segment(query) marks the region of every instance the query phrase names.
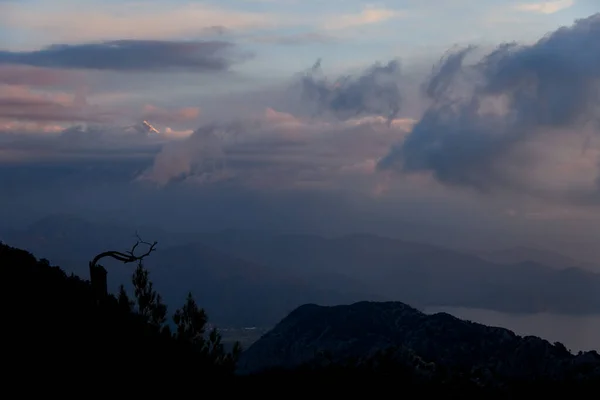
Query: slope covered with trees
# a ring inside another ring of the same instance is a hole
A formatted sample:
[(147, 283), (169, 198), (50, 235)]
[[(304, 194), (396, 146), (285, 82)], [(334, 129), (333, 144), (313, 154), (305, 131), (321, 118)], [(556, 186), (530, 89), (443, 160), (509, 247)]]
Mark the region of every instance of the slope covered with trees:
[(377, 379), (381, 381), (393, 380), (397, 383), (416, 385), (422, 388), (452, 388), (474, 394), (517, 396), (525, 389), (534, 389), (540, 393), (564, 390), (571, 394), (584, 388), (600, 388), (600, 356), (594, 351), (573, 354), (560, 342), (552, 343), (534, 336), (521, 337), (506, 329), (465, 321), (445, 313), (427, 315), (401, 302), (360, 302), (355, 304), (330, 307), (307, 304), (296, 309), (243, 353), (237, 368), (243, 374), (293, 379), (321, 377), (328, 380)]
[(3, 347), (3, 361), (15, 376), (64, 377), (89, 380), (95, 376), (114, 379), (121, 377), (133, 378), (142, 376), (146, 379), (203, 374), (226, 376), (232, 374), (239, 348), (230, 353), (224, 351), (217, 331), (206, 332), (207, 315), (196, 304), (190, 294), (181, 308), (175, 311), (172, 321), (168, 321), (167, 307), (153, 288), (147, 272), (140, 262), (132, 277), (135, 293), (131, 299), (123, 288), (118, 295), (99, 296), (88, 282), (74, 275), (68, 276), (59, 267), (51, 266), (47, 260), (38, 260), (28, 252), (0, 244), (0, 265), (3, 318), (7, 323)]

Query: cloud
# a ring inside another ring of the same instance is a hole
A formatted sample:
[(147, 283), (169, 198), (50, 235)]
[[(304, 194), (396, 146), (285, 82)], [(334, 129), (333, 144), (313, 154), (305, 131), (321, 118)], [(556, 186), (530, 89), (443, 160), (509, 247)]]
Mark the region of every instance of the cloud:
[[(405, 135), (409, 126), (406, 121), (398, 120), (389, 126), (384, 118), (351, 119), (343, 122), (299, 118), (267, 107), (263, 114), (249, 118), (234, 119), (229, 122), (203, 124), (192, 133), (166, 128), (159, 134), (149, 134), (130, 126), (116, 126), (88, 123), (68, 127), (35, 131), (35, 125), (12, 127), (21, 129), (18, 135), (0, 133), (0, 147), (4, 149), (0, 156), (0, 166), (17, 164), (30, 165), (36, 170), (35, 163), (61, 166), (65, 172), (69, 163), (116, 163), (110, 174), (117, 173), (119, 164), (123, 166), (122, 176), (113, 178), (115, 183), (128, 179), (132, 188), (157, 185), (164, 190), (178, 186), (191, 188), (213, 187), (217, 190), (247, 190), (272, 194), (291, 190), (328, 192), (350, 190), (369, 195), (379, 189), (380, 184), (374, 172), (375, 163), (393, 142)], [(91, 172), (89, 186), (95, 180), (105, 181)], [(59, 179), (75, 184), (66, 176)], [(81, 179), (88, 173), (81, 170)]]
[(405, 15), (403, 12), (391, 9), (372, 7), (368, 7), (356, 14), (344, 14), (330, 18), (324, 23), (324, 28), (328, 30), (338, 30), (357, 27), (366, 25), (370, 25), (379, 23), (402, 17)]
[(171, 143), (164, 146), (156, 157), (151, 170), (141, 178), (148, 178), (160, 184), (165, 184), (172, 181), (192, 176), (203, 181), (213, 182), (227, 177), (221, 143), (215, 126), (206, 126), (195, 131), (185, 142)]
[(184, 37), (189, 38), (202, 38), (227, 34), (244, 35), (250, 31), (256, 31), (263, 40), (274, 40), (282, 44), (296, 44), (325, 39), (320, 34), (296, 35), (285, 36), (261, 34), (281, 28), (309, 26), (316, 31), (349, 29), (388, 21), (405, 16), (404, 12), (376, 6), (368, 6), (354, 13), (341, 13), (339, 6), (316, 14), (310, 5), (308, 10), (303, 3), (297, 3), (303, 7), (293, 9), (278, 7), (282, 12), (271, 11), (272, 7), (264, 11), (252, 11), (246, 8), (230, 7), (223, 4), (190, 3), (164, 4), (157, 2), (130, 2), (126, 4), (107, 2), (96, 2), (93, 8), (72, 0), (64, 0), (47, 8), (42, 0), (36, 0), (33, 4), (19, 3), (12, 5), (9, 12), (11, 17), (5, 22), (9, 28), (26, 31), (30, 40), (37, 45), (52, 43), (68, 43), (125, 40), (172, 40)]
[[(396, 234), (404, 219), (416, 221), (405, 233), (412, 237), (425, 218), (446, 221), (453, 226), (443, 236), (465, 242), (467, 235), (446, 234), (470, 223), (495, 227), (507, 227), (528, 237), (535, 228), (547, 235), (552, 220), (563, 238), (578, 229), (565, 227), (562, 222), (583, 215), (592, 232), (598, 233), (596, 217), (600, 193), (596, 185), (600, 153), (596, 91), (598, 87), (598, 16), (552, 33), (530, 46), (507, 44), (479, 57), (482, 50), (469, 47), (449, 50), (417, 92), (424, 66), (411, 75), (396, 61), (374, 65), (342, 77), (326, 77), (319, 67), (291, 78), (286, 87), (270, 87), (245, 93), (231, 81), (226, 94), (218, 95), (198, 81), (202, 74), (177, 74), (164, 82), (173, 92), (151, 84), (152, 74), (80, 71), (12, 64), (0, 65), (0, 171), (2, 220), (33, 217), (47, 212), (68, 209), (104, 218), (118, 217), (188, 229), (219, 229), (233, 227), (361, 231)], [(65, 87), (78, 84), (77, 75), (82, 73), (93, 94), (77, 101)], [(145, 117), (162, 132), (149, 135), (130, 125)], [(84, 30), (83, 21), (81, 31), (74, 30), (71, 40), (99, 38)], [(157, 26), (156, 37), (178, 26)], [(115, 38), (123, 38), (126, 28), (115, 25)], [(153, 36), (151, 27), (131, 34)], [(106, 27), (93, 34), (114, 35)], [(326, 16), (312, 19), (317, 26)], [(240, 34), (243, 40), (260, 37)], [(490, 195), (482, 198), (473, 188)]]
[(200, 108), (196, 107), (186, 107), (178, 109), (167, 109), (161, 108), (151, 105), (145, 105), (143, 109), (142, 119), (147, 120), (161, 124), (170, 124), (196, 120), (200, 115)]
[(543, 14), (553, 14), (560, 11), (567, 9), (575, 5), (575, 0), (557, 0), (555, 1), (546, 1), (534, 3), (525, 3), (517, 4), (514, 8), (519, 11), (528, 12), (538, 13)]
[[(590, 134), (596, 137), (600, 131), (600, 104), (599, 100), (600, 78), (600, 50), (598, 39), (600, 35), (600, 13), (576, 22), (572, 26), (560, 28), (532, 45), (522, 46), (513, 43), (502, 45), (475, 64), (466, 65), (464, 61), (472, 48), (460, 50), (450, 54), (441, 61), (424, 87), (432, 103), (405, 140), (396, 144), (378, 164), (379, 170), (394, 170), (406, 173), (429, 172), (444, 185), (474, 188), (486, 192), (503, 189), (536, 195), (555, 196), (557, 185), (551, 183), (553, 177), (546, 168), (546, 186), (532, 189), (531, 171), (556, 162), (557, 153), (550, 155), (543, 150), (550, 143), (558, 144), (557, 151), (568, 145), (578, 150), (570, 156), (582, 157), (581, 149)], [(575, 193), (582, 190), (582, 184), (568, 167), (576, 162), (571, 157), (571, 162), (564, 165), (560, 179), (575, 179), (576, 184), (574, 188), (560, 187), (561, 191)], [(582, 163), (598, 174), (596, 162), (586, 161)], [(587, 180), (587, 190), (597, 191), (594, 180)]]
[(186, 138), (192, 135), (194, 131), (190, 129), (178, 130), (173, 129), (170, 127), (166, 127), (162, 133), (167, 137), (170, 138)]
[(249, 37), (249, 40), (257, 43), (294, 46), (313, 44), (323, 44), (336, 42), (337, 38), (327, 34), (319, 32), (308, 32), (306, 33), (293, 34), (287, 35), (275, 34), (255, 36)]
[(226, 70), (234, 63), (241, 60), (246, 56), (232, 52), (234, 45), (228, 42), (218, 41), (197, 41), (193, 42), (124, 40), (106, 42), (71, 45), (53, 45), (40, 50), (18, 52), (0, 51), (0, 64), (20, 64), (40, 67), (102, 70), (133, 71), (187, 70), (200, 72), (221, 71)]
[(389, 145), (406, 133), (406, 125), (402, 124), (388, 126), (386, 120), (358, 122), (354, 120), (333, 123), (302, 119), (268, 108), (262, 116), (220, 124), (207, 124), (196, 130), (189, 138), (165, 145), (155, 158), (152, 166), (139, 179), (164, 185), (182, 181), (207, 183), (226, 182), (241, 186), (274, 190), (304, 187), (328, 189), (344, 186), (351, 171), (360, 176), (375, 170), (366, 168), (385, 152)]
[(316, 115), (328, 112), (343, 120), (356, 117), (360, 115), (383, 116), (390, 121), (396, 118), (400, 110), (402, 99), (399, 83), (400, 77), (400, 65), (398, 61), (394, 60), (385, 65), (377, 63), (364, 71), (358, 76), (344, 76), (331, 83), (322, 75), (320, 59), (300, 80), (301, 90), (303, 97), (317, 105)]
[(76, 73), (52, 69), (35, 67), (23, 65), (0, 65), (0, 84), (25, 86), (34, 87), (51, 87), (76, 84), (80, 81), (80, 77)]
[[(173, 39), (183, 37), (197, 37), (205, 34), (216, 26), (231, 30), (243, 30), (256, 27), (263, 28), (284, 19), (280, 16), (269, 14), (235, 10), (203, 4), (169, 4), (166, 8), (155, 2), (146, 2), (133, 5), (129, 4), (97, 3), (90, 7), (74, 1), (61, 2), (37, 12), (34, 4), (16, 4), (10, 8), (10, 17), (6, 22), (9, 26), (26, 30), (31, 33), (47, 38), (52, 42), (69, 43), (85, 41), (111, 41), (123, 39), (132, 40), (159, 39)], [(222, 32), (219, 27), (216, 33)]]
[[(105, 162), (109, 164), (134, 161), (137, 166), (136, 173), (142, 171), (152, 160), (164, 144), (171, 140), (165, 135), (151, 135), (132, 126), (121, 126), (104, 123), (86, 123), (68, 126), (47, 124), (35, 131), (33, 122), (13, 124), (18, 130), (0, 130), (0, 145), (6, 152), (0, 156), (0, 166), (7, 163), (12, 164), (16, 162), (34, 165), (60, 165)], [(126, 180), (130, 181), (134, 178), (133, 171), (125, 171), (126, 176), (118, 176), (118, 181)], [(84, 176), (86, 171), (79, 171)], [(42, 169), (38, 174), (44, 174)]]
[[(92, 116), (112, 115), (110, 119), (96, 125), (94, 118), (81, 118), (70, 122), (86, 122), (81, 125), (53, 124), (49, 121), (38, 129), (39, 142), (31, 138), (36, 129), (33, 118), (27, 126), (12, 122), (5, 125), (11, 129), (28, 131), (27, 140), (7, 146), (12, 152), (11, 159), (35, 156), (45, 160), (104, 159), (138, 155), (149, 164), (137, 175), (136, 184), (156, 183), (163, 187), (177, 184), (227, 185), (271, 192), (290, 189), (317, 190), (363, 190), (366, 194), (381, 190), (381, 185), (373, 167), (378, 159), (384, 155), (390, 145), (404, 136), (415, 121), (398, 117), (400, 98), (400, 70), (397, 61), (382, 65), (376, 64), (358, 73), (341, 77), (329, 84), (317, 68), (294, 80), (296, 86), (280, 88), (274, 96), (262, 97), (250, 94), (240, 99), (243, 104), (236, 104), (228, 99), (211, 99), (212, 109), (176, 106), (162, 107), (146, 103), (141, 109), (131, 106), (119, 108), (110, 115), (104, 107), (94, 107), (82, 101), (79, 108), (74, 108), (74, 95), (61, 95), (61, 106), (75, 110), (85, 109)], [(316, 106), (318, 114), (333, 115), (333, 119), (305, 115), (290, 98), (301, 97), (305, 84), (320, 92), (323, 97), (307, 97), (301, 104)], [(126, 115), (138, 121), (145, 118), (160, 129), (160, 134), (148, 134), (135, 126), (113, 126), (115, 118), (125, 119)], [(249, 104), (262, 109), (262, 114), (240, 112)], [(210, 121), (217, 118), (214, 109), (226, 114), (219, 123)], [(41, 96), (41, 92), (26, 90), (29, 95)], [(46, 100), (56, 93), (43, 93)], [(188, 127), (201, 125), (193, 132)], [(277, 105), (276, 109), (265, 105)]]
[(5, 128), (16, 127), (20, 126), (10, 121), (31, 121), (40, 123), (45, 122), (105, 122), (111, 117), (110, 113), (88, 106), (80, 96), (63, 93), (47, 92), (35, 92), (24, 86), (18, 86), (0, 85), (0, 119), (9, 121), (3, 124)]
[[(58, 133), (66, 129), (62, 125), (50, 122), (40, 121), (23, 121), (11, 119), (4, 119), (0, 118), (0, 133), (4, 133), (9, 132), (22, 134), (43, 133), (41, 134), (54, 133)], [(1, 155), (0, 159), (4, 159)]]

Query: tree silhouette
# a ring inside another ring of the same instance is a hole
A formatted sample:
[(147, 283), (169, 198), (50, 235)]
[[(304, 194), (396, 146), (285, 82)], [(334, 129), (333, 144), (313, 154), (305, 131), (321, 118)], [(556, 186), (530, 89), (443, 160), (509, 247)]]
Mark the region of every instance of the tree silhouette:
[(174, 322), (177, 328), (176, 333), (177, 339), (188, 342), (201, 347), (204, 345), (205, 341), (204, 336), (205, 330), (205, 326), (208, 320), (204, 309), (198, 307), (190, 291), (187, 296), (185, 304), (179, 309), (175, 313), (173, 317)]
[(215, 327), (213, 328), (206, 338), (206, 325), (208, 321), (207, 315), (204, 309), (198, 307), (191, 293), (188, 293), (185, 304), (175, 312), (173, 319), (177, 328), (176, 333), (177, 340), (192, 344), (195, 351), (211, 364), (233, 369), (241, 353), (241, 346), (239, 342), (235, 343), (231, 353), (226, 352), (221, 341), (221, 336)]
[[(231, 353), (225, 351), (220, 335), (216, 328), (206, 334), (206, 326), (208, 319), (205, 311), (197, 305), (190, 292), (183, 306), (174, 313), (173, 318), (177, 331), (173, 335), (167, 324), (167, 307), (163, 302), (161, 295), (154, 289), (153, 284), (149, 277), (149, 271), (144, 268), (143, 260), (155, 250), (157, 242), (150, 243), (143, 240), (136, 234), (137, 241), (130, 250), (125, 252), (113, 251), (105, 251), (95, 256), (89, 264), (92, 287), (97, 297), (107, 298), (106, 270), (98, 264), (101, 259), (109, 257), (125, 263), (137, 262), (137, 266), (132, 276), (132, 281), (134, 293), (134, 300), (130, 299), (123, 285), (121, 285), (115, 302), (121, 310), (126, 313), (135, 314), (155, 332), (159, 332), (167, 340), (172, 340), (184, 346), (190, 346), (194, 354), (204, 362), (200, 363), (211, 368), (215, 367), (232, 373), (241, 352), (241, 346), (239, 342), (235, 344)], [(142, 253), (136, 253), (140, 246), (146, 246), (146, 251)]]
[(167, 307), (162, 301), (161, 295), (156, 292), (153, 288), (153, 284), (149, 279), (149, 273), (143, 266), (141, 259), (132, 277), (132, 283), (134, 288), (136, 312), (144, 318), (145, 318), (148, 323), (157, 328), (161, 328), (166, 321)]
[(129, 313), (133, 311), (133, 308), (135, 304), (129, 297), (125, 289), (124, 285), (120, 284), (119, 291), (117, 299), (119, 305), (122, 309), (122, 310), (127, 312)]
[[(130, 250), (125, 252), (113, 251), (105, 251), (96, 255), (90, 263), (91, 266), (97, 266), (97, 263), (103, 258), (110, 257), (115, 259), (124, 263), (129, 263), (142, 261), (146, 257), (152, 253), (158, 243), (157, 241), (150, 243), (142, 240), (138, 234), (136, 233), (137, 240)], [(139, 245), (143, 245), (147, 246), (147, 251), (141, 254), (136, 255), (136, 250)]]

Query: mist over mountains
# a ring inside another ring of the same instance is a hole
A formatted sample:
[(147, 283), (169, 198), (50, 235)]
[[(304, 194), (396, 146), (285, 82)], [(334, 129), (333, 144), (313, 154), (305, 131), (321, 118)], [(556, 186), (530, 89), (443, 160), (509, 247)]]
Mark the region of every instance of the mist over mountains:
[[(145, 239), (159, 242), (158, 250), (144, 262), (168, 304), (181, 302), (182, 293), (192, 292), (217, 323), (227, 326), (270, 326), (300, 305), (310, 303), (325, 305), (347, 304), (358, 301), (403, 301), (418, 307), (444, 306), (467, 307), (517, 313), (551, 312), (575, 315), (600, 313), (600, 274), (576, 267), (577, 263), (566, 257), (554, 257), (555, 263), (550, 265), (542, 263), (547, 253), (533, 249), (527, 253), (508, 250), (500, 252), (475, 255), (432, 245), (367, 234), (356, 234), (334, 237), (305, 234), (287, 234), (238, 230), (190, 233), (173, 233), (149, 227), (143, 228), (94, 223), (72, 216), (59, 215), (43, 219), (22, 230), (2, 232), (1, 240), (7, 244), (24, 248), (83, 277), (89, 276), (87, 262), (101, 251), (127, 249), (135, 240), (136, 231)], [(132, 272), (128, 266), (107, 262), (110, 289), (115, 290), (122, 283), (128, 286)], [(566, 261), (562, 268), (558, 262), (562, 260)]]

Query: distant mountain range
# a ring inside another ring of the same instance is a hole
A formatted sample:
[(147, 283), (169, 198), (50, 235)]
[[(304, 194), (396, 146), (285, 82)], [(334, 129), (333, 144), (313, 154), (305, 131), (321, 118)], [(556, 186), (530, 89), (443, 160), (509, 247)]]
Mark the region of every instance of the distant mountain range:
[[(600, 275), (577, 267), (578, 263), (566, 257), (545, 252), (521, 249), (475, 255), (425, 244), (359, 233), (330, 239), (316, 235), (284, 234), (233, 230), (205, 233), (174, 234), (159, 229), (92, 223), (72, 216), (52, 216), (21, 230), (0, 233), (0, 239), (10, 245), (26, 249), (85, 278), (89, 275), (87, 263), (96, 254), (105, 250), (127, 250), (135, 241), (136, 230), (145, 240), (158, 240), (158, 250), (145, 260), (157, 288), (173, 309), (183, 301), (182, 294), (191, 291), (206, 309), (214, 322), (231, 326), (271, 326), (300, 304), (313, 303), (327, 305), (346, 304), (364, 300), (403, 300), (418, 307), (437, 306), (470, 307), (517, 313), (546, 312), (580, 314), (600, 312)], [(110, 287), (114, 292), (122, 282), (128, 284), (134, 267), (107, 261)]]
[[(0, 235), (0, 239), (8, 244), (28, 250), (84, 278), (89, 278), (88, 263), (96, 254), (106, 250), (128, 250), (136, 240), (135, 233), (146, 239), (159, 242), (158, 250), (144, 260), (155, 286), (172, 310), (182, 304), (187, 292), (192, 292), (197, 300), (207, 311), (213, 321), (225, 326), (270, 326), (299, 305), (308, 302), (323, 304), (341, 304), (358, 301), (362, 299), (381, 300), (382, 296), (358, 290), (358, 285), (341, 285), (339, 290), (310, 280), (279, 268), (272, 268), (240, 258), (193, 240), (196, 235), (170, 235), (158, 229), (146, 228), (138, 229), (112, 225), (94, 224), (85, 220), (66, 215), (46, 218), (22, 230), (11, 230)], [(109, 287), (114, 293), (121, 283), (128, 287), (134, 266), (126, 265), (108, 259), (103, 262), (109, 272)], [(319, 282), (331, 279), (324, 273)]]
[(441, 305), (480, 308), (510, 312), (556, 312), (572, 314), (585, 313), (595, 313), (600, 311), (600, 275), (568, 265), (563, 268), (549, 267), (533, 261), (526, 261), (504, 265), (494, 263), (477, 256), (429, 245), (370, 235), (357, 234), (331, 239), (308, 235), (260, 235), (236, 231), (229, 231), (199, 236), (199, 240), (212, 247), (260, 264), (290, 271), (309, 278), (325, 272), (330, 276), (344, 276), (357, 286), (359, 281), (362, 291), (372, 292), (391, 300), (403, 299), (420, 307)]
[(197, 302), (208, 311), (211, 319), (230, 326), (270, 326), (276, 321), (307, 300), (320, 304), (343, 304), (365, 298), (376, 300), (381, 297), (365, 292), (352, 291), (354, 288), (326, 289), (321, 285), (314, 285), (311, 281), (279, 269), (267, 267), (232, 256), (199, 243), (187, 244), (189, 245), (173, 246), (157, 252), (147, 259), (146, 265), (159, 292), (164, 294), (168, 304), (178, 304), (183, 302), (182, 293), (193, 292)]
[(590, 263), (580, 261), (553, 251), (537, 249), (523, 246), (491, 251), (476, 252), (474, 254), (488, 261), (501, 264), (516, 264), (526, 262), (535, 262), (550, 267), (559, 269), (572, 268), (579, 268), (591, 270), (599, 270), (598, 266)]

